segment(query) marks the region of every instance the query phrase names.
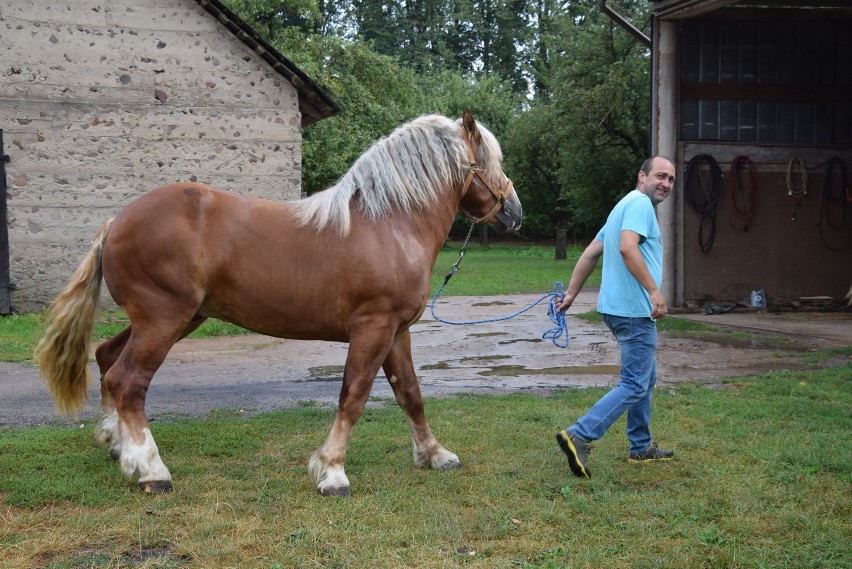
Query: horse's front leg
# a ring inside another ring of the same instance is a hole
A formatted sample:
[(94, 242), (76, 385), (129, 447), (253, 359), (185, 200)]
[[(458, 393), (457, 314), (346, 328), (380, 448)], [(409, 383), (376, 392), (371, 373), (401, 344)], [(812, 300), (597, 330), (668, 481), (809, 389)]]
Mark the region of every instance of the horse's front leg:
[(392, 343), (394, 328), (390, 325), (370, 327), (368, 331), (352, 334), (345, 366), (337, 416), (325, 443), (310, 457), (309, 468), (317, 484), (317, 491), (324, 496), (347, 496), (351, 494), (349, 481), (344, 470), (344, 463), (351, 431), (361, 415), (368, 399), (376, 374)]
[(460, 468), (461, 463), (457, 455), (444, 448), (433, 435), (426, 421), (423, 402), (411, 355), (410, 333), (407, 329), (403, 335), (390, 351), (383, 365), (384, 372), (394, 392), (396, 400), (406, 414), (411, 432), (414, 461), (417, 466), (429, 466), (438, 469)]

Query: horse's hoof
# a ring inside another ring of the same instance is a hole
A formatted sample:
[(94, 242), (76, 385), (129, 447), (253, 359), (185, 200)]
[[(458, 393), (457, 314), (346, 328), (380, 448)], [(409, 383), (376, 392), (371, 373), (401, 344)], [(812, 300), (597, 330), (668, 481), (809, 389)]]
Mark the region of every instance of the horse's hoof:
[(170, 492), (173, 488), (170, 480), (153, 480), (151, 481), (139, 481), (139, 488), (145, 493), (150, 494), (154, 494)]
[(443, 452), (437, 453), (432, 456), (430, 462), (433, 469), (440, 470), (448, 470), (461, 468), (462, 464), (457, 455), (444, 449)]
[(110, 448), (109, 451), (110, 456), (113, 461), (119, 461), (120, 457), (120, 449), (116, 448)]
[(332, 487), (318, 488), (318, 492), (323, 496), (334, 496), (346, 498), (351, 496), (351, 490), (347, 485), (342, 487)]

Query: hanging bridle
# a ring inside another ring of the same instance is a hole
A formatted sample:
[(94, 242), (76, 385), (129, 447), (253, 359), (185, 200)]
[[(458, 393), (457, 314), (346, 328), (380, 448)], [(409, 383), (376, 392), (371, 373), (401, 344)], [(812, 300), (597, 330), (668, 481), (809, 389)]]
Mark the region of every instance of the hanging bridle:
[(480, 218), (478, 218), (469, 213), (460, 203), (459, 208), (461, 211), (472, 223), (477, 224), (485, 223), (491, 219), (502, 209), (504, 213), (509, 214), (509, 209), (506, 204), (506, 200), (514, 189), (510, 179), (506, 178), (507, 181), (504, 192), (495, 189), (484, 174), (484, 170), (478, 166), (474, 155), (470, 137), (470, 133), (465, 130), (465, 137), (469, 158), (469, 165), (467, 168), (467, 174), (462, 189), (460, 199), (463, 199), (475, 177), (490, 191), (492, 195), (496, 198), (497, 202), (488, 214)]

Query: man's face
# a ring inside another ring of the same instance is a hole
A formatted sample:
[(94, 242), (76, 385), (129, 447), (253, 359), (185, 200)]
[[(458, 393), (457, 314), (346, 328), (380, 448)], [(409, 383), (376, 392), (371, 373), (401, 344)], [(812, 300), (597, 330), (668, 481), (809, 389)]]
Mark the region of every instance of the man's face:
[(640, 170), (638, 177), (638, 182), (637, 187), (652, 200), (655, 206), (665, 200), (671, 192), (673, 188), (675, 180), (675, 168), (673, 164), (664, 158), (658, 157), (653, 160), (650, 171), (646, 174)]

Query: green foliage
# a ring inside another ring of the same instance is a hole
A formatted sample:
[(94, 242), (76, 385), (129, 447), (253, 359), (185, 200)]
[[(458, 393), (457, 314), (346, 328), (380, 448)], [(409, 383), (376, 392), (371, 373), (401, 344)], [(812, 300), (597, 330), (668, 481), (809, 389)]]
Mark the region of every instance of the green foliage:
[[(303, 189), (310, 194), (334, 184), (369, 145), (411, 118), (433, 111), (457, 118), (466, 107), (495, 133), (505, 148), (507, 174), (512, 178), (525, 206), (524, 234), (532, 238), (553, 237), (555, 227), (579, 240), (596, 233), (614, 202), (631, 187), (648, 147), (648, 52), (601, 13), (593, 2), (560, 4), (554, 2), (454, 0), (428, 0), (410, 3), (378, 3), (371, 0), (281, 3), (277, 0), (229, 0), (229, 5), (272, 44), (321, 85), (343, 109), (339, 115), (315, 124), (305, 130), (303, 145)], [(639, 0), (620, 0), (614, 7), (637, 24), (647, 20), (647, 3)]]
[[(550, 235), (553, 227), (564, 226), (574, 238), (589, 238), (600, 228), (613, 204), (635, 184), (637, 172), (648, 151), (648, 125), (649, 55), (645, 49), (592, 6), (584, 4), (558, 14), (551, 13), (552, 35), (541, 39), (548, 42), (547, 77), (540, 82), (547, 91), (539, 94), (538, 102), (513, 124), (504, 145), (517, 187), (522, 188), (526, 216), (524, 231), (529, 236)], [(647, 7), (630, 1), (630, 19), (640, 22)]]

